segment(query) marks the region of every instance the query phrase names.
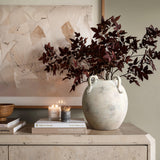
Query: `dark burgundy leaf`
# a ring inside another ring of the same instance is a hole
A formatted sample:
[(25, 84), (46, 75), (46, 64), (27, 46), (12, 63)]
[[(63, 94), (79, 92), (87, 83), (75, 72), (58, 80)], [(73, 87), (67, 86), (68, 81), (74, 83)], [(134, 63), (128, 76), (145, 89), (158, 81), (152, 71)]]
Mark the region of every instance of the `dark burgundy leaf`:
[(80, 35), (80, 33), (75, 32), (75, 37), (79, 37)]
[(152, 74), (154, 73), (150, 70), (147, 70), (146, 73), (148, 74)]
[(144, 73), (142, 73), (143, 77), (148, 80), (148, 75)]
[(134, 60), (133, 64), (136, 65), (138, 62), (138, 57)]
[(99, 31), (95, 28), (91, 28), (92, 31), (96, 33)]
[(120, 16), (117, 16), (117, 18), (116, 16), (114, 20), (117, 21), (120, 19)]
[(140, 86), (139, 82), (135, 80), (134, 82), (139, 86)]

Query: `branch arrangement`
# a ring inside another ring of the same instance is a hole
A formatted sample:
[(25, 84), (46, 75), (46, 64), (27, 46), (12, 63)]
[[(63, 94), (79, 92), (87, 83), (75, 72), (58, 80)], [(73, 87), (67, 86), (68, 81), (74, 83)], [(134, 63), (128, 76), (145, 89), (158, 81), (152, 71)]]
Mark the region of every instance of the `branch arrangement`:
[(142, 39), (138, 39), (137, 37), (133, 36), (128, 36), (126, 31), (121, 28), (121, 24), (118, 23), (120, 16), (116, 17), (113, 16), (106, 20), (102, 19), (101, 23), (97, 24), (97, 28), (90, 28), (94, 33), (93, 37), (89, 45), (87, 42), (87, 38), (82, 37), (80, 33), (75, 33), (75, 38), (71, 39), (71, 43), (69, 47), (59, 48), (59, 50), (55, 51), (54, 47), (49, 43), (44, 46), (44, 51), (42, 55), (39, 59), (41, 61), (46, 65), (45, 71), (50, 72), (54, 75), (63, 73), (65, 76), (62, 80), (69, 79), (75, 79), (72, 86), (70, 91), (75, 90), (76, 86), (85, 81), (89, 76), (93, 75), (97, 75), (101, 78), (106, 79), (112, 79), (114, 75), (119, 74), (119, 76), (124, 77), (131, 83), (135, 83), (140, 86), (139, 80), (143, 81), (144, 79), (148, 80), (150, 74), (153, 74), (153, 71), (156, 70), (153, 60), (157, 59), (160, 60), (160, 51), (157, 51), (157, 38), (160, 37), (160, 31), (158, 28), (154, 28), (152, 25), (146, 28), (146, 32)]

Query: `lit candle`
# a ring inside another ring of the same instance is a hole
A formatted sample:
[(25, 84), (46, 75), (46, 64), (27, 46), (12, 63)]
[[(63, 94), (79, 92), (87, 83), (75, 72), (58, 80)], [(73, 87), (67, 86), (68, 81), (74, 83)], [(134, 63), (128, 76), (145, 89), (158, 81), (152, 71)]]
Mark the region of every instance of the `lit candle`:
[(60, 118), (61, 108), (57, 105), (53, 105), (48, 107), (48, 112), (49, 120), (53, 120), (58, 121)]

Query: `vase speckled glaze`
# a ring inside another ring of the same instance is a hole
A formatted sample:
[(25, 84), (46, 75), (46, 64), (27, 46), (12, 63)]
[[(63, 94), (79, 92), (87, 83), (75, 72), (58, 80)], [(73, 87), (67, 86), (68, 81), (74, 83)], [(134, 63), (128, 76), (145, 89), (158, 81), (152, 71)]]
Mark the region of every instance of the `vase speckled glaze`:
[(123, 86), (122, 86), (120, 77), (116, 77), (112, 80), (102, 80), (97, 78), (99, 77), (95, 76), (91, 76), (88, 81), (88, 85), (85, 90), (83, 94), (82, 102), (83, 110), (85, 117), (89, 124), (93, 129), (102, 130), (111, 130), (118, 129), (121, 125), (125, 118), (127, 112), (128, 106), (128, 99), (127, 94)]

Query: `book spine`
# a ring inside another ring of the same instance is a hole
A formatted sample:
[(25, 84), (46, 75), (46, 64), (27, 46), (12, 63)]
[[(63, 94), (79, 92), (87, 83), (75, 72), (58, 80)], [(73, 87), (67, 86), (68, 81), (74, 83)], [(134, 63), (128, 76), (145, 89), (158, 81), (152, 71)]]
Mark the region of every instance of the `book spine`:
[(9, 130), (4, 129), (0, 130), (0, 135), (2, 133), (6, 133), (10, 134), (12, 132)]
[(13, 134), (14, 133), (21, 128), (26, 124), (25, 120), (24, 122), (20, 122), (17, 126), (15, 126), (12, 128), (3, 128), (5, 129), (1, 128), (0, 129), (0, 133), (4, 133)]
[(43, 128), (32, 128), (32, 133), (35, 134), (76, 134), (74, 133), (79, 134), (86, 134), (87, 132), (87, 130), (83, 128), (79, 128), (75, 129), (71, 128), (73, 129), (70, 129), (66, 128), (68, 129), (64, 128), (63, 129), (55, 128), (47, 128), (49, 129)]
[(12, 121), (7, 124), (0, 124), (0, 128), (4, 128), (8, 127), (8, 128), (17, 124), (20, 122), (20, 118), (18, 118)]
[(0, 124), (0, 128), (6, 128), (7, 126), (7, 124)]
[(39, 123), (35, 123), (34, 126), (36, 128), (86, 128), (86, 124), (85, 123), (73, 124), (68, 124), (70, 123), (66, 124), (47, 124)]
[(23, 122), (18, 125), (13, 129), (13, 133), (14, 133), (24, 126), (26, 123), (25, 121)]
[(10, 127), (15, 125), (19, 123), (20, 122), (20, 118), (17, 119), (7, 124), (7, 127)]

